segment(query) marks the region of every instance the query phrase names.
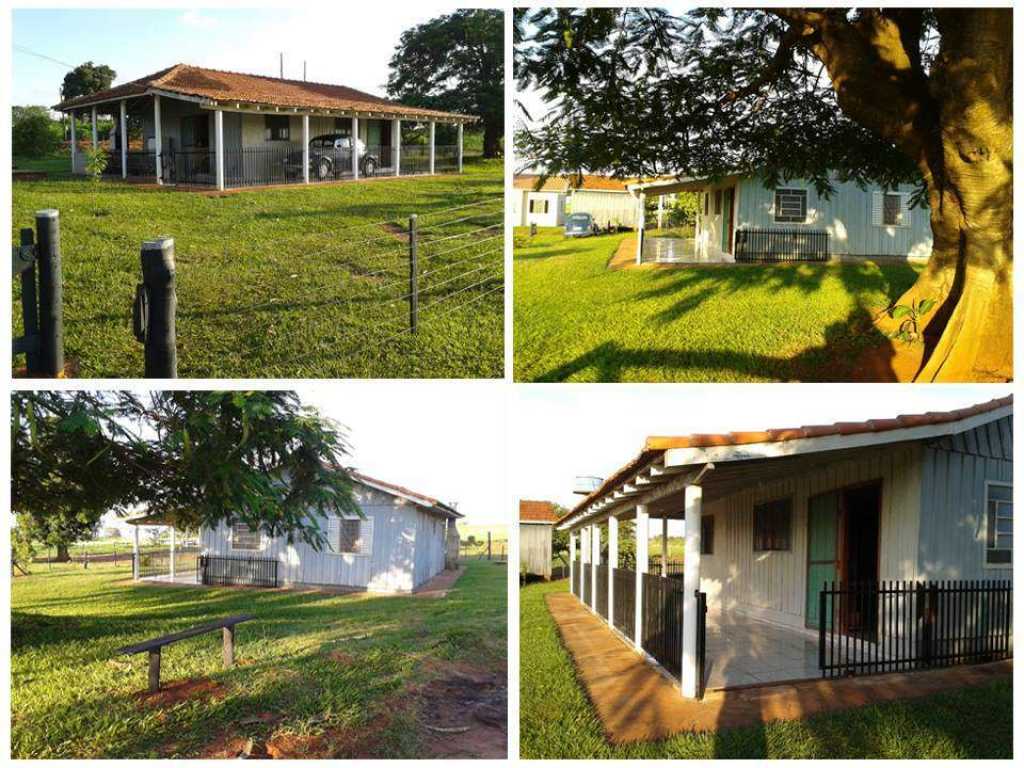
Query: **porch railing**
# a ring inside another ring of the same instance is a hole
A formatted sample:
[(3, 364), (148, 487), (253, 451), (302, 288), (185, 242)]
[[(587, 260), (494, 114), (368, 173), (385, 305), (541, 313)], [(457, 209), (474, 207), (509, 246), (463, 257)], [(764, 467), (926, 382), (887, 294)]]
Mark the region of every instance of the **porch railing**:
[(652, 574), (642, 574), (643, 601), (641, 645), (660, 665), (676, 678), (680, 676), (682, 660), (683, 610), (683, 588), (680, 580)]
[[(167, 549), (140, 551), (133, 559), (133, 577), (139, 579), (150, 579), (160, 577), (169, 577), (171, 572), (171, 550)], [(197, 561), (200, 556), (198, 547), (194, 545), (184, 545), (175, 548), (173, 556), (175, 567), (175, 578), (197, 577)]]
[(596, 567), (597, 574), (596, 585), (597, 592), (596, 597), (596, 603), (597, 613), (603, 618), (607, 620), (608, 616), (608, 590), (609, 566), (601, 564)]
[(736, 249), (735, 258), (737, 262), (828, 261), (830, 254), (829, 233), (824, 230), (768, 228), (764, 229), (745, 228), (735, 231)]
[(1012, 657), (1012, 582), (986, 580), (917, 582), (897, 581), (845, 583), (828, 582), (819, 593), (819, 664), (823, 677), (851, 676), (994, 661)]
[(612, 572), (614, 586), (613, 626), (629, 639), (633, 641), (635, 633), (635, 571), (615, 567)]
[[(128, 151), (126, 157), (127, 177), (155, 178), (156, 170), (156, 152), (136, 151)], [(108, 153), (108, 161), (104, 172), (105, 176), (121, 176), (121, 151), (116, 149)]]
[(458, 145), (435, 145), (435, 173), (457, 172), (458, 168)]
[(278, 560), (266, 558), (245, 558), (202, 555), (199, 559), (200, 584), (212, 586), (245, 586), (278, 587)]
[(587, 605), (591, 605), (592, 575), (592, 568), (590, 563), (585, 563), (582, 569), (583, 581), (582, 601)]
[(581, 581), (582, 577), (581, 570), (581, 562), (579, 558), (574, 561), (571, 585), (571, 591), (577, 598), (581, 598)]
[(425, 174), (429, 173), (429, 146), (425, 144), (415, 144), (411, 145), (402, 145), (400, 155), (400, 171), (401, 175), (408, 175)]
[[(669, 560), (667, 563), (667, 576), (682, 576), (684, 572), (684, 562), (681, 560)], [(661, 575), (661, 555), (654, 555), (648, 557), (648, 563), (647, 572), (651, 574)], [(635, 569), (635, 555), (631, 553), (620, 555), (620, 560), (625, 568)]]

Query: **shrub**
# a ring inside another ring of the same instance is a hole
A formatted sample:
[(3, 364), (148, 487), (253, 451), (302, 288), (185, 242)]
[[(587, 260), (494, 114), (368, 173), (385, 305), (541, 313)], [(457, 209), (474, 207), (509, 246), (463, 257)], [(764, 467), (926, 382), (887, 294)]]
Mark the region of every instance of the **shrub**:
[(94, 181), (99, 181), (108, 164), (108, 156), (105, 150), (99, 146), (92, 146), (85, 152), (86, 160), (85, 168), (88, 176)]
[(13, 107), (12, 112), (12, 149), (15, 156), (38, 158), (47, 156), (55, 152), (61, 145), (63, 133), (60, 123), (52, 119), (45, 107)]

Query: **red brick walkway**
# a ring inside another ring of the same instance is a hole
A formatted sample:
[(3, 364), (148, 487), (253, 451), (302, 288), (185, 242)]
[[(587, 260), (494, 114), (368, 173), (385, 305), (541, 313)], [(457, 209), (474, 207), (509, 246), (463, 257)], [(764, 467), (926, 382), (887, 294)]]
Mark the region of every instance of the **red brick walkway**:
[(556, 593), (547, 596), (548, 608), (574, 661), (578, 675), (612, 743), (659, 740), (684, 731), (713, 731), (779, 720), (789, 720), (876, 703), (923, 696), (1012, 677), (1012, 661), (928, 671), (831, 680), (815, 680), (726, 691), (710, 691), (701, 702), (682, 698), (679, 687), (648, 663), (570, 593)]

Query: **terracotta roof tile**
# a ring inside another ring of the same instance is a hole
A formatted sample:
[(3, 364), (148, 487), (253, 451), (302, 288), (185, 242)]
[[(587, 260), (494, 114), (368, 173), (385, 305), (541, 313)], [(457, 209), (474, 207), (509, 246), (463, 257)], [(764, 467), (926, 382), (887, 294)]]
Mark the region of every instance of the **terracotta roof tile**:
[(584, 190), (593, 191), (610, 191), (628, 193), (626, 185), (635, 181), (618, 179), (597, 175), (583, 175), (580, 185), (576, 187), (576, 176), (552, 176), (547, 178), (540, 189), (535, 188), (541, 176), (534, 174), (517, 174), (513, 180), (514, 188), (534, 191), (549, 192), (565, 192), (573, 187)]
[(950, 423), (1012, 405), (1014, 397), (1008, 396), (968, 407), (945, 412), (931, 412), (855, 422), (839, 422), (832, 424), (772, 429), (761, 431), (708, 434), (695, 434), (683, 436), (651, 436), (645, 441), (644, 450), (635, 458), (604, 481), (601, 486), (589, 495), (572, 510), (563, 515), (561, 519), (569, 517), (627, 477), (647, 464), (663, 451), (674, 448), (695, 448), (762, 443), (773, 443), (810, 438), (884, 432), (899, 429)]
[(304, 109), (323, 109), (378, 113), (388, 115), (430, 118), (459, 118), (465, 121), (469, 116), (406, 105), (341, 85), (292, 80), (210, 69), (182, 64), (177, 64), (163, 70), (91, 95), (66, 100), (54, 108), (60, 110), (90, 105), (99, 102), (145, 94), (151, 88), (176, 94), (201, 98), (219, 102), (234, 102)]
[(559, 518), (555, 504), (547, 501), (525, 500), (519, 501), (519, 517), (520, 521), (534, 522), (556, 522)]

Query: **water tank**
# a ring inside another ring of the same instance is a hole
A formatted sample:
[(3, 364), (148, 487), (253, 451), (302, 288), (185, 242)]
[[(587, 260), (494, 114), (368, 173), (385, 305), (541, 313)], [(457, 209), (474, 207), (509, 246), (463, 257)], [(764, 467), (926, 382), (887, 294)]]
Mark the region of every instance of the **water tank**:
[(603, 477), (580, 475), (575, 477), (573, 493), (583, 495), (588, 495), (597, 489), (603, 483)]

